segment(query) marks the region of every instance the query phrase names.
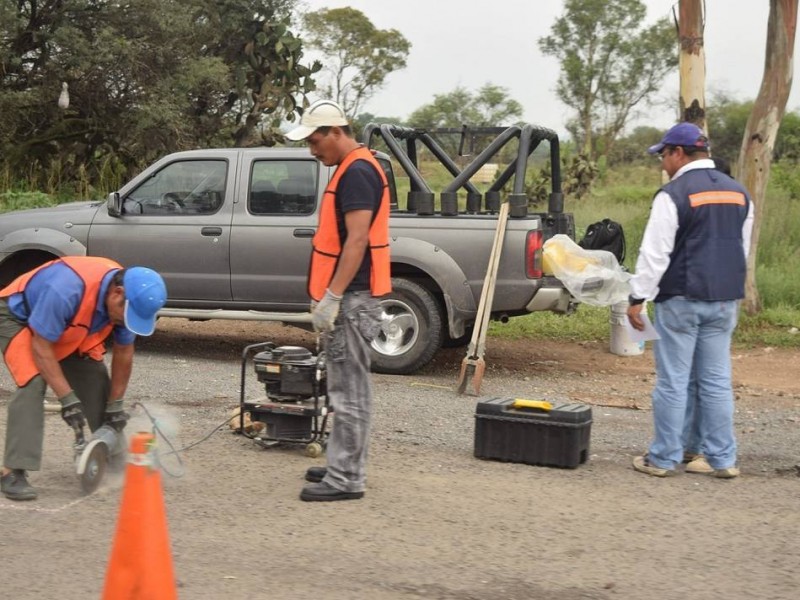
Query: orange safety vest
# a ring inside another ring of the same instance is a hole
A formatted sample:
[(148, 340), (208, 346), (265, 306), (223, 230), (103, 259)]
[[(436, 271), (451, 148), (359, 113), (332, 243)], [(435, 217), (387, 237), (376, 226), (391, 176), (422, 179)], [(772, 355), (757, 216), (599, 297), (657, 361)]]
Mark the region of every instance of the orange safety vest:
[(308, 292), (310, 297), (317, 301), (321, 300), (333, 277), (342, 249), (336, 218), (335, 201), (337, 187), (342, 176), (350, 165), (357, 160), (365, 160), (375, 168), (381, 179), (383, 188), (380, 206), (372, 222), (369, 232), (369, 249), (371, 257), (370, 289), (373, 296), (380, 296), (391, 292), (391, 275), (389, 237), (389, 193), (388, 182), (382, 168), (373, 156), (370, 150), (362, 145), (348, 154), (336, 170), (324, 193), (320, 211), (319, 227), (312, 241), (312, 251), (308, 282)]
[[(71, 268), (81, 279), (84, 285), (83, 297), (73, 320), (54, 344), (54, 351), (57, 360), (61, 360), (77, 351), (82, 356), (87, 356), (95, 360), (101, 360), (105, 351), (104, 342), (114, 327), (111, 322), (97, 332), (89, 334), (93, 315), (99, 301), (105, 301), (98, 298), (103, 277), (110, 271), (123, 268), (117, 263), (109, 259), (98, 257), (64, 257), (44, 264), (39, 267), (20, 276), (0, 291), (0, 298), (6, 298), (16, 293), (23, 292), (31, 278), (40, 270), (57, 262), (62, 262)], [(4, 358), (10, 372), (19, 387), (27, 385), (39, 372), (34, 360), (32, 348), (32, 330), (26, 325), (10, 341), (4, 353)]]

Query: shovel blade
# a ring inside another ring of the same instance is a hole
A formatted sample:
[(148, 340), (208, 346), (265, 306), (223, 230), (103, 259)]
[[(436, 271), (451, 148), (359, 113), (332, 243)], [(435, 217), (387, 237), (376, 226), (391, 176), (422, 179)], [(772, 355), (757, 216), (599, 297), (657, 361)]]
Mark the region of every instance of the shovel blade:
[(462, 394), (466, 393), (473, 396), (478, 396), (485, 370), (485, 362), (483, 358), (475, 358), (465, 357), (462, 361), (461, 369), (459, 379), (457, 386), (457, 393)]

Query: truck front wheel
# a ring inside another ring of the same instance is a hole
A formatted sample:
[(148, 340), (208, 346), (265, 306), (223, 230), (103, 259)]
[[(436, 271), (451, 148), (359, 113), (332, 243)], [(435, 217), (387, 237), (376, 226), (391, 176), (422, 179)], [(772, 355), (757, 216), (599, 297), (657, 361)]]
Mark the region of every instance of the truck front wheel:
[(441, 310), (432, 293), (418, 284), (406, 279), (392, 278), (392, 292), (381, 299), (382, 317), (381, 331), (372, 343), (372, 368), (374, 372), (392, 374), (409, 374), (415, 372), (429, 362), (442, 343), (443, 329)]

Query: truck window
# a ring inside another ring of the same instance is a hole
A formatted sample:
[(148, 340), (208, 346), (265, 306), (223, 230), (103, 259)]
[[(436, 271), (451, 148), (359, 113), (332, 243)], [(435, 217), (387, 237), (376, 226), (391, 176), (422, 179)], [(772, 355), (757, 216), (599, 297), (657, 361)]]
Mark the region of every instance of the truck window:
[(248, 210), (252, 215), (306, 215), (314, 212), (317, 196), (317, 185), (319, 166), (317, 161), (305, 160), (258, 160), (253, 163), (250, 180), (250, 192), (248, 198)]
[(124, 198), (123, 205), (123, 214), (143, 215), (187, 215), (210, 214), (217, 212), (222, 205), (225, 195), (225, 184), (227, 177), (227, 160), (192, 160), (171, 163), (155, 173)]
[(395, 179), (393, 173), (392, 165), (390, 160), (378, 157), (377, 160), (384, 172), (388, 181), (390, 196), (390, 210), (394, 210), (398, 209), (397, 190), (396, 191)]

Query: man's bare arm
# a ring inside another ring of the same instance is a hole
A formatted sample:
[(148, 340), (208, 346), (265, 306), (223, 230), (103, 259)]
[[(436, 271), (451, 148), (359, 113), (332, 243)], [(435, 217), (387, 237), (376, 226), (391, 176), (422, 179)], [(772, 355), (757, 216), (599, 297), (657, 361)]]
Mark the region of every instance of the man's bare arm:
[(32, 330), (32, 349), (34, 362), (44, 380), (53, 391), (59, 399), (70, 393), (71, 388), (56, 357), (53, 343)]

